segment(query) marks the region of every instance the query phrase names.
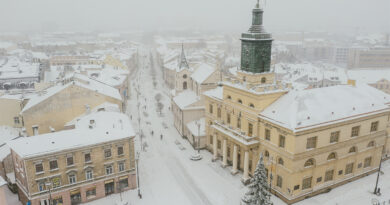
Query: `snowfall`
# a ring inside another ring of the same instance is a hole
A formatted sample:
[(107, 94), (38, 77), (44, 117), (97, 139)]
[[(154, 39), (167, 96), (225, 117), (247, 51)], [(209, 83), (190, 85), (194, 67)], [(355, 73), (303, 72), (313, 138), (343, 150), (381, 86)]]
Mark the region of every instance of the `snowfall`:
[[(91, 205), (113, 205), (117, 204), (140, 205), (162, 204), (179, 205), (189, 204), (198, 205), (239, 205), (241, 197), (248, 190), (241, 182), (241, 173), (234, 176), (230, 174), (230, 167), (222, 168), (220, 161), (212, 162), (212, 154), (205, 150), (201, 150), (202, 159), (198, 161), (193, 161), (189, 159), (195, 152), (191, 145), (179, 135), (173, 124), (173, 116), (170, 110), (169, 90), (163, 82), (161, 69), (150, 61), (149, 50), (144, 49), (140, 56), (141, 64), (139, 69), (131, 73), (130, 80), (131, 95), (128, 104), (127, 114), (131, 117), (134, 129), (143, 133), (142, 144), (146, 145), (145, 150), (141, 152), (141, 140), (138, 134), (136, 138), (136, 152), (140, 152), (139, 169), (139, 190), (143, 198), (139, 198), (137, 189), (111, 195), (86, 204)], [(390, 160), (383, 163), (379, 181), (382, 196), (373, 195), (377, 173), (368, 176), (331, 190), (329, 193), (319, 195), (297, 203), (302, 205), (317, 204), (371, 204), (375, 202), (390, 204)], [(154, 96), (159, 93), (163, 96), (162, 101), (165, 105), (161, 116), (156, 110), (156, 104)], [(7, 189), (7, 193), (11, 205), (17, 204), (17, 195), (13, 194)], [(151, 73), (152, 65), (156, 72), (157, 85), (154, 89)], [(286, 204), (278, 198), (273, 195), (271, 199), (275, 205)], [(141, 91), (137, 98), (137, 90)], [(139, 126), (138, 118), (142, 119)]]

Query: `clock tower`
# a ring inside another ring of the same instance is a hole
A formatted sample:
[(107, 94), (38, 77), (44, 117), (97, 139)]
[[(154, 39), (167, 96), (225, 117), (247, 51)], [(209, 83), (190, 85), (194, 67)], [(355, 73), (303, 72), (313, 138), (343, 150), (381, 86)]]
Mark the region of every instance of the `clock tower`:
[(263, 26), (263, 10), (260, 6), (258, 1), (256, 5), (252, 12), (252, 25), (246, 33), (242, 33), (241, 38), (241, 70), (246, 72), (257, 73), (262, 73), (270, 71), (271, 57), (271, 49), (273, 40), (271, 34), (266, 32)]

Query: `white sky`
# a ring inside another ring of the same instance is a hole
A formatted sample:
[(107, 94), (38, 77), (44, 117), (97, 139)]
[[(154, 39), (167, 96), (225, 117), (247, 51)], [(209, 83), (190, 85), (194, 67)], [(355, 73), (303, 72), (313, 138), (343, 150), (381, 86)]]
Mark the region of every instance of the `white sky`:
[[(76, 30), (113, 29), (117, 30), (132, 29), (143, 29), (190, 28), (211, 30), (224, 30), (241, 31), (247, 29), (251, 21), (251, 9), (255, 6), (256, 0), (0, 0), (0, 31), (11, 31), (40, 30), (46, 25), (55, 25), (63, 30)], [(375, 32), (390, 32), (390, 0), (266, 0), (265, 23), (269, 30), (277, 29), (296, 30), (323, 30), (350, 29), (371, 30)]]

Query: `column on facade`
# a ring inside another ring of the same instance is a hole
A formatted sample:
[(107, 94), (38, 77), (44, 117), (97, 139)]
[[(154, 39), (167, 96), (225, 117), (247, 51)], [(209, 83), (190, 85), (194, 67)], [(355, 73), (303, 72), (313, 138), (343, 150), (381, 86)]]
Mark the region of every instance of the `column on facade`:
[(244, 170), (242, 179), (244, 183), (245, 182), (249, 179), (249, 151), (245, 151), (244, 158)]
[(223, 161), (222, 166), (225, 167), (227, 166), (227, 141), (225, 138), (223, 141)]
[(233, 175), (237, 173), (237, 164), (238, 160), (237, 162), (238, 158), (237, 160), (238, 156), (238, 146), (236, 145), (234, 145), (233, 150), (233, 166), (231, 172)]
[(217, 138), (216, 133), (213, 137), (213, 160), (217, 160), (218, 153), (217, 148)]

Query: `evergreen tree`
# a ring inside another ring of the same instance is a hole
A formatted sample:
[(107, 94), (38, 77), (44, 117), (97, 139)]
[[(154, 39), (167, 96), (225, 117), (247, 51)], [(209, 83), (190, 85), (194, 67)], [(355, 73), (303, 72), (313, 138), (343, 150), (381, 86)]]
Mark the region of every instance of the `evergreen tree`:
[(248, 205), (271, 205), (273, 204), (270, 199), (271, 194), (270, 194), (269, 190), (269, 186), (267, 182), (267, 176), (265, 170), (265, 168), (263, 162), (263, 156), (261, 153), (259, 161), (253, 176), (250, 181), (250, 184), (248, 185), (249, 189), (242, 198), (242, 200), (243, 204)]

